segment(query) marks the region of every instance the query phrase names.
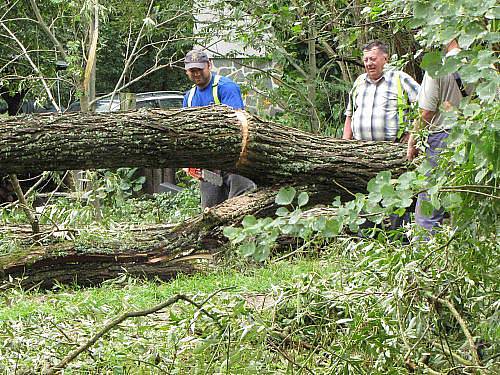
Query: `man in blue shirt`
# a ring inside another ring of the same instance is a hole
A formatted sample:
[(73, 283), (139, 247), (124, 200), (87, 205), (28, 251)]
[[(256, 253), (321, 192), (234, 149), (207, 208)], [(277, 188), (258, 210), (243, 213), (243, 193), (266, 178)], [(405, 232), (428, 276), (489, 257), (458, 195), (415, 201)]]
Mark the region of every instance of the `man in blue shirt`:
[[(243, 110), (244, 106), (239, 86), (228, 78), (211, 73), (212, 64), (206, 53), (200, 50), (191, 50), (185, 57), (185, 68), (187, 76), (195, 85), (186, 93), (183, 103), (183, 107), (192, 107), (214, 105), (226, 105), (237, 110)], [(222, 176), (221, 185), (201, 180), (200, 184), (201, 200), (202, 208), (212, 207), (228, 199), (242, 194), (246, 192), (254, 190), (256, 186), (254, 182), (247, 178), (239, 175), (217, 171)]]

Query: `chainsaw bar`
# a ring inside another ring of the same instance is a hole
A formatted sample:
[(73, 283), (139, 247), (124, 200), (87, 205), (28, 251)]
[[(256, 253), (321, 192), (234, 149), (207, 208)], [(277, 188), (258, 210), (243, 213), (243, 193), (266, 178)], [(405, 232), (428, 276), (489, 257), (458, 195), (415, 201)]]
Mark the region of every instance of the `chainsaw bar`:
[(223, 180), (222, 176), (218, 173), (213, 172), (209, 170), (203, 169), (202, 168), (201, 176), (202, 180), (216, 186), (222, 186), (223, 182)]

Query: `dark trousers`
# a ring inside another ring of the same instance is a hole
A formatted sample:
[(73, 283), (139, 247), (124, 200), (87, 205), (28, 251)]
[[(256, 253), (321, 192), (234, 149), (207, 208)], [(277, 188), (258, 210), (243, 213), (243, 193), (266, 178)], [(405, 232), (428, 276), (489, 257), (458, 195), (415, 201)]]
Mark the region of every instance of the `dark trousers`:
[[(429, 195), (425, 192), (423, 192), (418, 195), (415, 213), (415, 219), (416, 223), (430, 232), (432, 232), (434, 228), (441, 225), (445, 214), (444, 210), (441, 209), (433, 211), (430, 216), (423, 215), (421, 207), (423, 201), (429, 201)], [(446, 147), (445, 141), (448, 136), (448, 132), (441, 132), (430, 134), (427, 141), (428, 145), (426, 152), (427, 159), (430, 164), (435, 167), (437, 165), (438, 159), (442, 149)]]
[(223, 182), (222, 186), (217, 186), (204, 181), (200, 182), (201, 202), (202, 210), (208, 207), (212, 207), (230, 198), (238, 196), (256, 189), (256, 184), (251, 180), (245, 177), (236, 174), (226, 173), (222, 172), (223, 176)]

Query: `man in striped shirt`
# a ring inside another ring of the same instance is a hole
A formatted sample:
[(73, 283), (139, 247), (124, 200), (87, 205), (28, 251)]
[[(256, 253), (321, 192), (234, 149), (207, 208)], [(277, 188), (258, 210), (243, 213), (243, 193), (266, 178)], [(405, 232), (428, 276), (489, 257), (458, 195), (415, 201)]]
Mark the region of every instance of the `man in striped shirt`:
[(363, 49), (363, 60), (366, 73), (359, 76), (356, 80), (350, 93), (348, 106), (345, 112), (346, 118), (343, 135), (344, 139), (383, 141), (398, 141), (401, 126), (405, 121), (402, 110), (398, 108), (402, 103), (402, 97), (405, 93), (410, 102), (416, 102), (420, 85), (412, 77), (401, 71), (383, 71), (388, 59), (388, 47), (380, 41), (376, 40), (368, 43)]

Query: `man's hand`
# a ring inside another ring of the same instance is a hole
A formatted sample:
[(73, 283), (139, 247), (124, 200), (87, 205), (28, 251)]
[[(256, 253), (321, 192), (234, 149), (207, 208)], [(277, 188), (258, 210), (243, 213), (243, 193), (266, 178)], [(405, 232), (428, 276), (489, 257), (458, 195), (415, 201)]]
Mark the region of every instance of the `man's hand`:
[(418, 150), (416, 147), (416, 141), (413, 134), (411, 134), (408, 140), (407, 154), (407, 158), (409, 161), (413, 161), (417, 156), (418, 154)]
[(343, 134), (342, 138), (346, 140), (349, 140), (353, 138), (352, 130), (351, 125), (351, 117), (347, 115), (344, 126)]

